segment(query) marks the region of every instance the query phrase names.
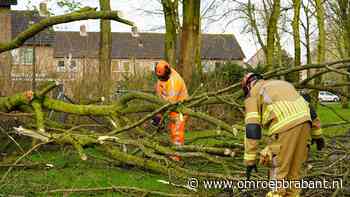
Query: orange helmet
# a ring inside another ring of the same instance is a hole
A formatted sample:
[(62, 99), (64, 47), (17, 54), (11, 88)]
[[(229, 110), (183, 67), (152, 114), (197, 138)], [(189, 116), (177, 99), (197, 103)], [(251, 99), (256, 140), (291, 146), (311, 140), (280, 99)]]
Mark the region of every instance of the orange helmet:
[(247, 96), (248, 95), (250, 90), (250, 86), (251, 82), (252, 82), (256, 80), (262, 79), (263, 78), (262, 75), (254, 73), (247, 73), (243, 78), (241, 82), (241, 86), (244, 92), (245, 96)]
[(169, 63), (163, 60), (162, 60), (158, 62), (155, 68), (155, 72), (156, 76), (161, 80), (164, 81), (168, 80), (170, 75), (171, 71)]

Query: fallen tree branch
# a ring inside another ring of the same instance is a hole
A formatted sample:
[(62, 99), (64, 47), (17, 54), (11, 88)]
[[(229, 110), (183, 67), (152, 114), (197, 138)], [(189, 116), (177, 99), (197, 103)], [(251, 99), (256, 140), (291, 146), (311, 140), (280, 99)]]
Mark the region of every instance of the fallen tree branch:
[(75, 193), (94, 192), (118, 192), (122, 191), (129, 192), (137, 192), (145, 194), (150, 194), (162, 196), (175, 197), (189, 197), (198, 196), (196, 195), (186, 194), (182, 194), (178, 193), (174, 194), (157, 191), (148, 190), (140, 188), (135, 187), (117, 186), (112, 186), (110, 187), (90, 188), (84, 188), (64, 189), (57, 189), (48, 191), (43, 193), (49, 194), (56, 193)]

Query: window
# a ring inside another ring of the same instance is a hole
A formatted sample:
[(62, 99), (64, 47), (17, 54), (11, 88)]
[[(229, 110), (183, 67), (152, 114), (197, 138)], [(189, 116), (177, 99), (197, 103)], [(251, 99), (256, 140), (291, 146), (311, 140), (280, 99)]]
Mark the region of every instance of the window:
[(141, 67), (141, 63), (139, 62), (135, 62), (134, 69), (135, 70), (135, 74), (140, 75), (143, 73), (143, 68)]
[(71, 60), (69, 63), (69, 67), (71, 70), (75, 70), (76, 68), (76, 61), (75, 60)]
[(204, 73), (213, 72), (215, 70), (215, 66), (213, 62), (207, 61), (202, 61), (201, 65), (202, 64), (203, 71)]
[(12, 50), (12, 56), (13, 64), (22, 65), (32, 65), (34, 62), (34, 49), (32, 48), (20, 48)]
[(130, 72), (131, 66), (129, 61), (123, 61), (120, 63), (119, 70), (117, 71), (122, 72)]
[(59, 72), (63, 72), (65, 69), (65, 64), (64, 60), (59, 60), (57, 63), (57, 71)]
[(123, 62), (123, 71), (128, 72), (130, 71), (130, 63), (128, 62)]
[(58, 65), (56, 65), (60, 68), (64, 68), (64, 62), (65, 61), (62, 60), (58, 61)]

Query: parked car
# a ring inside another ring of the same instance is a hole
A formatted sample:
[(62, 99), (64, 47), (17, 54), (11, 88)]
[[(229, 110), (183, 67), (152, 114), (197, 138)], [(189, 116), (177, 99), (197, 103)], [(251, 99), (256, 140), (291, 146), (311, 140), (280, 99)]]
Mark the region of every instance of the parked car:
[(323, 102), (324, 101), (336, 102), (340, 101), (340, 98), (336, 95), (332, 93), (325, 91), (320, 91), (318, 97), (319, 101)]

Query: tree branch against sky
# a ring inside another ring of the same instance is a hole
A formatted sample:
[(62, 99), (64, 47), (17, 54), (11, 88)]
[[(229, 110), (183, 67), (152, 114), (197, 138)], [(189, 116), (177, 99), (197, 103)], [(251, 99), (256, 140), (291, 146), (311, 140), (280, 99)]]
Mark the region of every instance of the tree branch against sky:
[[(251, 57), (261, 47), (253, 32), (247, 33), (243, 19), (241, 15), (237, 14), (241, 6), (247, 5), (248, 0), (202, 0), (201, 13), (202, 22), (201, 27), (203, 33), (233, 33), (239, 42), (247, 58)], [(121, 10), (126, 19), (134, 21), (138, 27), (139, 31), (144, 32), (165, 32), (165, 25), (162, 11), (161, 0), (155, 0), (143, 1), (135, 0), (121, 0), (117, 1), (111, 1), (111, 10)], [(55, 26), (55, 30), (74, 31), (79, 31), (80, 24), (86, 24), (88, 31), (99, 31), (99, 24), (98, 20), (88, 20)], [(294, 54), (293, 40), (291, 34), (283, 35), (282, 30), (278, 33), (281, 37), (280, 44), (290, 54)], [(294, 15), (291, 9), (291, 0), (289, 1), (281, 1), (282, 13), (287, 13), (287, 17), (291, 20)], [(113, 32), (130, 32), (130, 27), (112, 22), (111, 24)], [(60, 8), (53, 0), (49, 0), (49, 8), (56, 14), (60, 14), (64, 13), (65, 9)], [(93, 0), (87, 1), (79, 0), (75, 2), (80, 2), (82, 7), (86, 6), (95, 7), (99, 7), (99, 0)], [(38, 6), (41, 0), (31, 0), (31, 6), (25, 6), (21, 4), (12, 8), (16, 9), (26, 9), (29, 7)], [(257, 11), (263, 12), (262, 2), (258, 0), (250, 0), (255, 6)], [(303, 46), (301, 49), (302, 62), (306, 62), (306, 51)], [(305, 15), (302, 9), (301, 14), (301, 25), (306, 22)], [(302, 28), (301, 33), (301, 41), (305, 42), (305, 36)], [(265, 39), (266, 33), (261, 30), (261, 37)], [(257, 23), (259, 29), (263, 28), (261, 21)], [(179, 15), (182, 16), (182, 6), (179, 6)], [(312, 31), (315, 25), (315, 21), (311, 20)], [(315, 35), (310, 37), (312, 43), (314, 43)], [(288, 31), (292, 32), (290, 24)], [(305, 3), (309, 0), (301, 0)]]

